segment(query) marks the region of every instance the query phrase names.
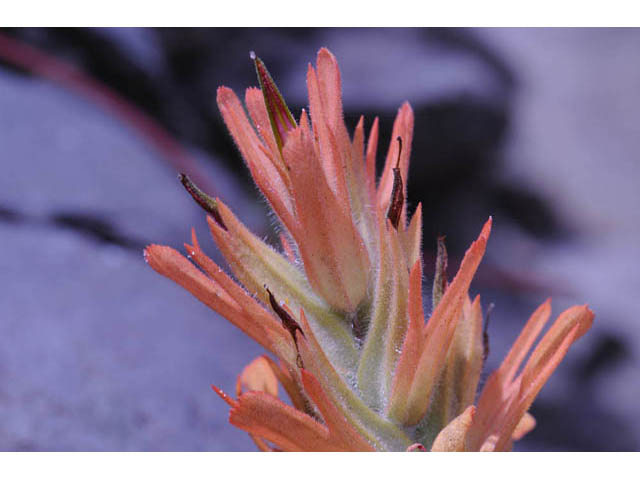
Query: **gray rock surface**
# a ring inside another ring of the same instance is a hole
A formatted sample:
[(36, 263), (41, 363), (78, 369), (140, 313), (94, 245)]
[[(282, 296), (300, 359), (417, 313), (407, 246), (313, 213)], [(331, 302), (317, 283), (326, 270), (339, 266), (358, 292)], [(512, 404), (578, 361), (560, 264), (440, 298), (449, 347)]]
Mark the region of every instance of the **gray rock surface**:
[[(232, 392), (238, 372), (260, 351), (244, 334), (147, 266), (138, 245), (153, 241), (178, 246), (189, 238), (191, 225), (197, 225), (204, 250), (215, 251), (205, 226), (203, 214), (182, 191), (174, 171), (165, 165), (133, 134), (98, 109), (41, 80), (29, 80), (0, 70), (0, 139), (3, 173), (0, 177), (0, 205), (14, 213), (0, 224), (0, 286), (0, 450), (244, 450), (254, 448), (246, 435), (227, 424), (227, 406), (209, 389), (212, 382)], [(130, 248), (111, 244), (74, 229), (63, 228), (50, 219), (59, 212), (83, 212), (109, 221), (121, 237), (135, 239)], [(222, 168), (211, 172), (217, 187), (250, 220), (252, 210), (232, 193), (242, 191)], [(254, 221), (252, 227), (259, 230), (265, 226)]]
[[(604, 331), (622, 338), (630, 347), (629, 355), (615, 370), (599, 376), (590, 396), (596, 404), (609, 406), (612, 417), (624, 420), (624, 430), (630, 431), (635, 443), (623, 448), (640, 449), (640, 365), (637, 360), (640, 337), (638, 309), (640, 250), (640, 113), (640, 97), (638, 90), (640, 67), (636, 53), (640, 35), (639, 29), (483, 29), (477, 33), (518, 72), (519, 87), (514, 102), (512, 134), (506, 147), (507, 162), (504, 174), (510, 181), (527, 183), (543, 193), (578, 234), (571, 242), (542, 246), (512, 241), (507, 256), (520, 260), (521, 266), (562, 286), (570, 295), (555, 297), (555, 310), (573, 303), (588, 303), (597, 315), (592, 333), (575, 346), (577, 352), (587, 352), (594, 347), (593, 339)], [(542, 392), (541, 399), (554, 395), (565, 400), (566, 409), (574, 409), (583, 399), (573, 398), (562, 387), (570, 368), (562, 368)]]

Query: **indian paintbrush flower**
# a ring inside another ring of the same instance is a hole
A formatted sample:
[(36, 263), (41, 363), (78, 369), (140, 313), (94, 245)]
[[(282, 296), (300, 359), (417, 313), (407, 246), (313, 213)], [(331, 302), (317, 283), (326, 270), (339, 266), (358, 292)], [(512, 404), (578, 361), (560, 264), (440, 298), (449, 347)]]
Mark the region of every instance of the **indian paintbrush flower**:
[[(408, 102), (398, 110), (382, 176), (376, 183), (375, 172), (379, 120), (373, 122), (366, 144), (363, 117), (350, 137), (343, 119), (340, 73), (335, 57), (326, 49), (319, 50), (316, 67), (308, 66), (307, 79), (310, 109), (295, 120), (263, 62), (253, 55), (260, 87), (246, 90), (245, 103), (251, 122), (235, 93), (224, 86), (217, 90), (217, 102), (225, 122), (255, 182), (277, 216), (281, 227), (281, 249), (273, 248), (251, 233), (220, 199), (210, 198), (185, 176), (179, 177), (187, 190), (208, 213), (210, 231), (235, 276), (234, 280), (202, 252), (194, 233), (186, 251), (191, 261), (167, 246), (150, 245), (144, 252), (148, 263), (248, 334), (278, 360), (263, 355), (249, 364), (237, 379), (236, 399), (213, 387), (230, 406), (230, 423), (248, 432), (261, 450), (430, 450), (434, 451), (507, 450), (536, 424), (527, 410), (572, 343), (590, 328), (594, 314), (585, 306), (575, 306), (562, 313), (533, 348), (552, 311), (548, 299), (532, 315), (500, 367), (489, 376), (477, 400), (476, 393), (487, 350), (480, 297), (469, 298), (470, 283), (482, 259), (492, 226), (491, 217), (468, 249), (452, 282), (445, 275), (447, 261), (443, 238), (439, 240), (433, 291), (433, 310), (426, 320), (423, 305), (421, 243), (422, 229), (421, 204), (408, 220), (405, 183), (408, 174), (414, 118)], [(291, 407), (277, 397), (280, 384), (291, 400)]]

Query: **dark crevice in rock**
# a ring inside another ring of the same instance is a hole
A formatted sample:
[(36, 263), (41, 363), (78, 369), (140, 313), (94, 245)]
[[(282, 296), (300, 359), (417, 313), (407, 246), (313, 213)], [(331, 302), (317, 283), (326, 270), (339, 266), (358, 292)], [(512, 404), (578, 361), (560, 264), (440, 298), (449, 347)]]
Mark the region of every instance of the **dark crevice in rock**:
[(32, 216), (14, 208), (0, 205), (0, 224), (7, 224), (11, 225), (24, 224), (40, 225), (48, 227), (63, 228), (80, 233), (98, 243), (114, 245), (131, 251), (140, 252), (149, 242), (128, 235), (120, 231), (107, 219), (95, 214), (75, 212), (59, 212), (53, 213), (43, 219), (38, 217)]
[(20, 223), (25, 221), (25, 216), (16, 210), (11, 208), (2, 206), (0, 204), (0, 222), (7, 223), (13, 223), (11, 224)]
[(576, 367), (574, 376), (582, 386), (590, 386), (594, 382), (602, 375), (607, 375), (625, 363), (630, 362), (632, 358), (632, 354), (631, 347), (624, 338), (610, 332), (598, 332), (588, 353)]
[(71, 212), (60, 212), (51, 215), (50, 220), (54, 225), (78, 232), (100, 243), (115, 245), (130, 250), (140, 252), (148, 242), (143, 241), (129, 237), (119, 231), (110, 223), (106, 220), (97, 216), (83, 213)]

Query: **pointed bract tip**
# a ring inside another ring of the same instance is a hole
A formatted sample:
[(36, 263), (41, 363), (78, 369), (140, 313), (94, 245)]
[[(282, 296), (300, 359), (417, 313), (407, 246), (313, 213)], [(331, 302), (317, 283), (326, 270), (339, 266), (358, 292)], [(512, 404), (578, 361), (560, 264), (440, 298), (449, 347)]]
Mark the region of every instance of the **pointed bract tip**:
[(275, 82), (268, 71), (263, 61), (254, 54), (253, 58), (258, 79), (274, 136), (281, 152), (286, 140), (287, 134), (297, 126), (295, 120), (288, 107)]
[(151, 244), (144, 248), (143, 252), (143, 256), (146, 263), (150, 265), (154, 270), (158, 271), (159, 268), (161, 268), (161, 263), (158, 258), (168, 251), (173, 250), (169, 247), (155, 244)]
[(224, 100), (232, 96), (235, 96), (234, 92), (229, 87), (223, 86), (219, 86), (216, 90), (216, 98), (219, 104), (222, 100)]
[(216, 394), (229, 405), (233, 408), (237, 406), (237, 401), (228, 396), (227, 394), (216, 386), (212, 384), (211, 387)]
[(196, 185), (191, 180), (186, 174), (180, 172), (178, 178), (187, 191), (201, 208), (211, 215), (219, 226), (225, 230), (227, 230), (226, 225), (225, 225), (219, 212), (216, 200), (205, 193)]
[(149, 257), (148, 259), (149, 254), (148, 249), (151, 247), (149, 246), (148, 246), (143, 249), (143, 256), (145, 263), (149, 264)]
[(577, 338), (581, 337), (586, 331), (590, 329), (593, 323), (595, 317), (595, 313), (589, 308), (587, 304), (578, 307), (583, 315), (579, 319), (578, 323), (580, 326), (578, 330)]
[(316, 60), (317, 64), (321, 69), (320, 64), (327, 61), (334, 65), (337, 69), (337, 60), (333, 53), (326, 47), (323, 47), (318, 51)]
[(323, 55), (327, 55), (331, 57), (334, 57), (330, 50), (326, 47), (321, 47), (318, 51), (318, 56)]
[(257, 57), (255, 52), (253, 50), (249, 52), (249, 56), (251, 60), (255, 61)]
[(490, 215), (488, 219), (483, 226), (480, 236), (481, 237), (485, 239), (485, 242), (489, 238), (492, 228), (493, 219)]
[(192, 227), (191, 230), (191, 238), (193, 246), (194, 247), (197, 249), (199, 249), (199, 244), (197, 239), (196, 232), (194, 227)]

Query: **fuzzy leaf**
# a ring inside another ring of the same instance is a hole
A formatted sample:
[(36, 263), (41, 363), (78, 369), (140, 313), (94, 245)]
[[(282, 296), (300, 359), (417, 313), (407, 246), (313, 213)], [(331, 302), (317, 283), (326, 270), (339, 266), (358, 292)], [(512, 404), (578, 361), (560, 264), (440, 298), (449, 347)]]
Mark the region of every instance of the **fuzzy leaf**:
[(380, 265), (376, 281), (372, 318), (362, 351), (357, 372), (358, 386), (366, 403), (376, 410), (385, 410), (391, 388), (396, 361), (403, 342), (408, 322), (407, 315), (407, 307), (408, 273), (406, 269), (405, 258), (400, 246), (399, 235), (387, 219), (383, 219), (379, 227)]
[(458, 272), (430, 319), (425, 328), (425, 343), (408, 398), (406, 411), (400, 411), (392, 408), (391, 413), (401, 422), (409, 425), (416, 424), (424, 415), (430, 403), (432, 391), (439, 377), (461, 313), (463, 300), (466, 296), (472, 279), (483, 257), (491, 227), (492, 219), (488, 219), (478, 238), (466, 252)]
[(211, 220), (209, 226), (216, 243), (237, 277), (248, 290), (259, 298), (266, 305), (270, 303), (265, 285), (269, 287), (275, 296), (289, 305), (292, 310), (296, 311), (302, 308), (309, 313), (309, 320), (324, 348), (337, 352), (338, 367), (342, 370), (348, 370), (349, 366), (355, 364), (357, 356), (355, 345), (348, 326), (335, 314), (331, 312), (329, 306), (313, 292), (304, 275), (285, 258), (250, 232), (241, 224), (224, 203), (218, 200), (219, 211), (229, 231), (224, 230)]
[(321, 169), (305, 114), (303, 113), (299, 128), (290, 133), (288, 142), (283, 152), (286, 160), (292, 163), (294, 159), (304, 158), (305, 162), (293, 166), (290, 171), (296, 207), (298, 227), (292, 233), (297, 242), (308, 279), (316, 292), (320, 295), (334, 308), (348, 312), (354, 312), (366, 294), (370, 262), (364, 243), (347, 210), (348, 205), (341, 204), (322, 176), (317, 174)]
[[(411, 443), (406, 434), (393, 423), (380, 416), (368, 407), (346, 382), (343, 376), (339, 375), (333, 364), (334, 355), (329, 359), (312, 332), (304, 337), (299, 336), (298, 343), (305, 366), (317, 379), (330, 399), (365, 440), (379, 450), (386, 450), (390, 451), (405, 450)], [(300, 321), (304, 331), (310, 331), (304, 311), (300, 311)]]

